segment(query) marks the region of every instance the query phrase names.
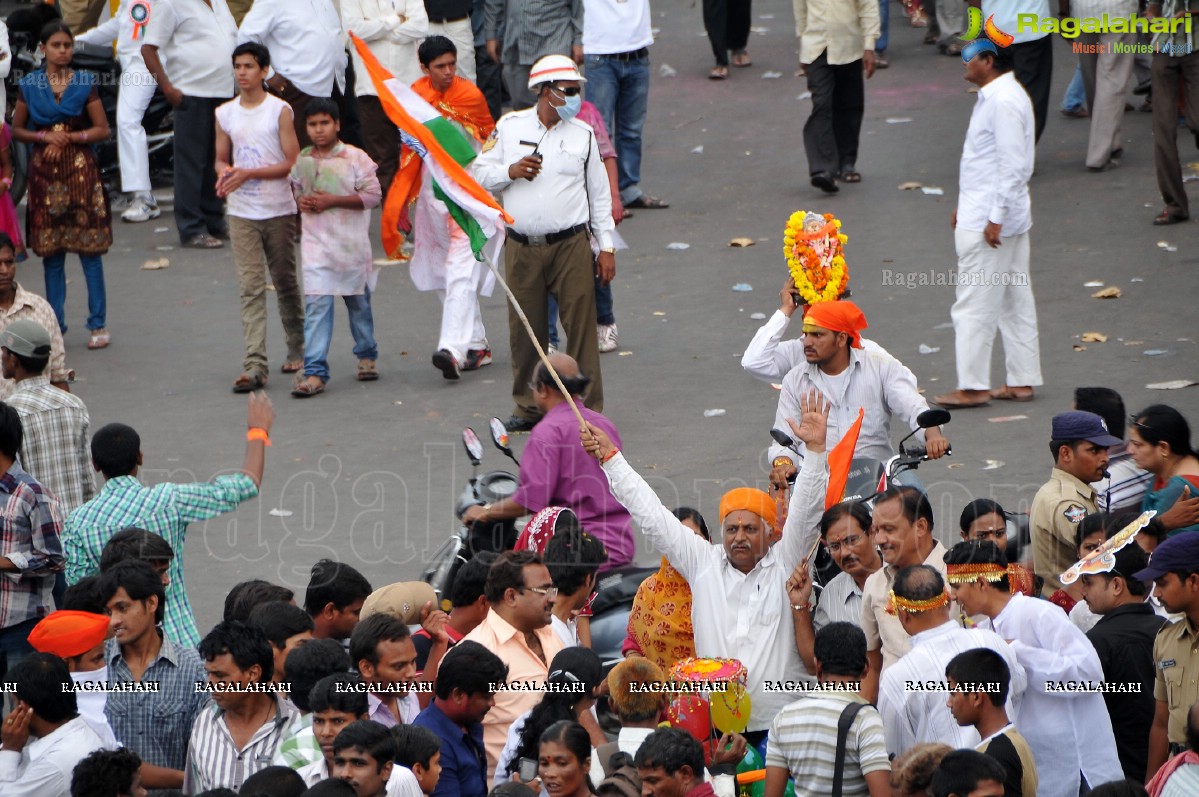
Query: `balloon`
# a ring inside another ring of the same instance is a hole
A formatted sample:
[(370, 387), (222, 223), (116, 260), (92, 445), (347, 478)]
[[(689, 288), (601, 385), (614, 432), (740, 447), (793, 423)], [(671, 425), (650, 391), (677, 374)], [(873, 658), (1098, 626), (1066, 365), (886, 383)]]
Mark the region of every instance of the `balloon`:
[(710, 710), (712, 723), (715, 728), (722, 733), (741, 733), (746, 729), (749, 721), (752, 705), (750, 695), (744, 686), (736, 682), (730, 682), (726, 692), (712, 693)]
[[(751, 745), (747, 747), (746, 753), (742, 761), (738, 763), (736, 769), (737, 773), (749, 772), (764, 769), (764, 759), (756, 748)], [(737, 788), (739, 793), (746, 793), (751, 797), (764, 797), (765, 791), (765, 780), (759, 780), (749, 784), (741, 785)]]
[(694, 694), (679, 694), (674, 697), (667, 706), (666, 713), (671, 726), (685, 731), (702, 743), (710, 739), (711, 735), (711, 723), (709, 702), (702, 695)]
[(794, 783), (793, 779), (789, 778), (786, 784), (784, 792), (784, 797), (795, 797), (795, 790)]

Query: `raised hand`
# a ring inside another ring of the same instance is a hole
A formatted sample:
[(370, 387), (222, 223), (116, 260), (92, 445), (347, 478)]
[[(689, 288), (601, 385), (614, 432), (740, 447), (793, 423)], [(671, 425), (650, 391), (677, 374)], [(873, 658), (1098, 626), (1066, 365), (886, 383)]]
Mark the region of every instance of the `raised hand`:
[(827, 420), (832, 406), (817, 390), (813, 389), (800, 398), (801, 417), (799, 423), (788, 417), (787, 422), (796, 438), (805, 444), (806, 449), (814, 453), (824, 452), (827, 432)]

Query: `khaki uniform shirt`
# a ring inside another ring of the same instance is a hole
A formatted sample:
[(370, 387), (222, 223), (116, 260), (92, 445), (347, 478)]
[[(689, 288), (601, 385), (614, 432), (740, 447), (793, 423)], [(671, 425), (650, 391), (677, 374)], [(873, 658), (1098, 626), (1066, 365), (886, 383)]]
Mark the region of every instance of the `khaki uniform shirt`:
[(1183, 619), (1164, 625), (1157, 634), (1153, 648), (1155, 675), (1154, 698), (1159, 701), (1167, 702), (1169, 710), (1168, 737), (1170, 743), (1185, 744), (1187, 716), (1190, 707), (1199, 700), (1199, 632), (1184, 615)]
[(1079, 524), (1086, 515), (1097, 512), (1094, 489), (1059, 468), (1053, 468), (1049, 481), (1039, 489), (1033, 501), (1030, 516), (1030, 526), (1034, 552), (1035, 574), (1044, 578), (1043, 596), (1048, 597), (1063, 586), (1058, 577), (1078, 560), (1075, 532)]
[[(869, 576), (863, 589), (861, 626), (866, 636), (868, 650), (881, 650), (884, 670), (897, 661), (911, 649), (911, 638), (904, 630), (897, 616), (886, 611), (890, 598), (890, 594), (898, 569), (885, 564), (882, 568)], [(944, 560), (946, 548), (938, 541), (922, 564), (936, 568), (944, 578), (946, 571)], [(957, 604), (950, 602), (950, 615), (957, 620), (959, 613)]]

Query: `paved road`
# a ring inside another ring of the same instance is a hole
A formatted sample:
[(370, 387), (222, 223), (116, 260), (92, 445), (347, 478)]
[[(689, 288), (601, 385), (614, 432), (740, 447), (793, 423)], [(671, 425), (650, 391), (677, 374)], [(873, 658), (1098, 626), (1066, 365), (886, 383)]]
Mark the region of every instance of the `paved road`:
[[(633, 249), (619, 257), (615, 296), (622, 349), (603, 358), (608, 413), (623, 431), (626, 452), (669, 504), (694, 504), (713, 519), (720, 494), (731, 485), (765, 483), (764, 451), (778, 394), (741, 372), (738, 357), (759, 323), (750, 314), (772, 312), (783, 279), (782, 226), (795, 208), (835, 213), (843, 220), (854, 295), (870, 320), (869, 334), (912, 367), (930, 395), (954, 387), (951, 287), (899, 288), (885, 285), (884, 272), (949, 272), (955, 264), (948, 220), (956, 192), (957, 161), (972, 104), (960, 60), (936, 55), (894, 10), (890, 68), (869, 81), (860, 162), (865, 181), (828, 199), (809, 187), (800, 131), (810, 106), (796, 64), (791, 8), (778, 0), (754, 4), (753, 66), (718, 84), (705, 79), (711, 60), (698, 4), (656, 0), (656, 43), (643, 186), (673, 203), (667, 211), (642, 211), (620, 228)], [(359, 566), (375, 584), (415, 577), (424, 559), (455, 525), (450, 509), (470, 470), (457, 437), (466, 424), (484, 434), (487, 416), (510, 414), (506, 307), (497, 294), (482, 304), (497, 359), (494, 366), (450, 384), (430, 364), (441, 312), (435, 297), (416, 292), (401, 268), (384, 272), (374, 302), (382, 379), (371, 385), (356, 384), (347, 324), (339, 318), (328, 393), (303, 403), (288, 397), (286, 377), (276, 372), (267, 391), (280, 410), (261, 498), (231, 516), (192, 528), (185, 553), (191, 594), (202, 628), (218, 620), (221, 600), (231, 584), (254, 575), (302, 589), (313, 560), (336, 555)], [(1160, 207), (1153, 175), (1149, 115), (1127, 114), (1124, 166), (1107, 174), (1089, 174), (1082, 165), (1088, 124), (1061, 118), (1055, 110), (1039, 147), (1034, 193), (1033, 266), (1046, 385), (1033, 403), (960, 412), (948, 429), (956, 455), (923, 468), (944, 539), (956, 535), (956, 515), (970, 497), (993, 496), (1009, 508), (1025, 508), (1052, 465), (1046, 445), (1051, 414), (1068, 408), (1076, 384), (1103, 384), (1121, 389), (1131, 410), (1164, 399), (1199, 423), (1199, 396), (1194, 389), (1164, 393), (1144, 389), (1146, 383), (1197, 377), (1193, 305), (1199, 289), (1196, 224), (1157, 229), (1148, 223)], [(72, 262), (67, 346), (95, 427), (114, 420), (133, 424), (142, 435), (147, 480), (207, 478), (242, 461), (244, 400), (227, 389), (239, 370), (241, 347), (236, 276), (228, 252), (158, 251), (178, 244), (169, 212), (154, 223), (120, 226), (106, 262), (113, 346), (104, 352), (86, 352), (84, 281)], [(1058, 42), (1054, 108), (1074, 66), (1067, 46)], [(1100, 302), (1083, 283), (1096, 280), (1123, 288), (1123, 298)], [(945, 189), (944, 197), (896, 189), (910, 179)], [(271, 355), (281, 363), (283, 338), (271, 308)], [(24, 285), (41, 290), (36, 261), (19, 268)], [(1084, 331), (1103, 331), (1110, 340), (1073, 350)], [(167, 271), (141, 271), (143, 261), (170, 257)], [(746, 250), (727, 247), (739, 235), (759, 242)], [(1018, 414), (1028, 419), (999, 424), (987, 419)], [(488, 450), (486, 465), (503, 466), (498, 452)], [(1184, 161), (1199, 160), (1184, 137)], [(748, 294), (730, 290), (742, 281), (754, 287)], [(686, 251), (669, 251), (671, 241), (691, 244)], [(921, 356), (920, 343), (941, 351)]]

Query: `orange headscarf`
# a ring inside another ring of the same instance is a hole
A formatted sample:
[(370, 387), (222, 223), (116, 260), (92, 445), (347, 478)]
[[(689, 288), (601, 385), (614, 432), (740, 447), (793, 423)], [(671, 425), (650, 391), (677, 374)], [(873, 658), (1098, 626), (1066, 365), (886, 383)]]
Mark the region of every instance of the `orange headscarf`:
[(35, 625), (28, 637), (29, 644), (39, 652), (48, 653), (64, 658), (80, 656), (104, 642), (109, 626), (109, 618), (103, 615), (87, 612), (71, 610), (59, 610), (48, 615)]
[(842, 332), (850, 335), (851, 345), (855, 348), (862, 349), (860, 332), (868, 327), (866, 317), (853, 301), (841, 300), (810, 305), (804, 318), (804, 326), (815, 326), (835, 332)]
[(775, 503), (768, 494), (760, 490), (752, 488), (738, 488), (728, 492), (722, 497), (719, 507), (719, 517), (722, 524), (726, 516), (734, 511), (743, 510), (751, 512), (759, 516), (767, 523), (771, 530), (775, 529), (777, 522), (777, 509)]

